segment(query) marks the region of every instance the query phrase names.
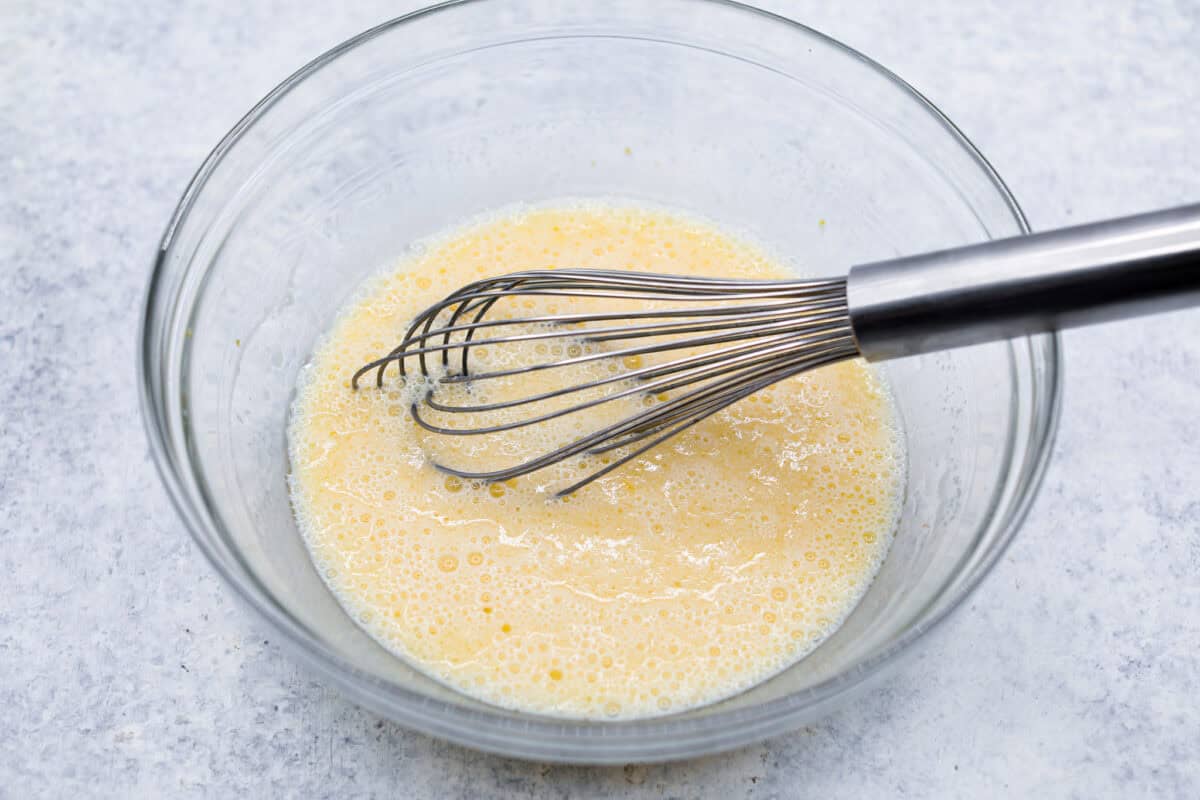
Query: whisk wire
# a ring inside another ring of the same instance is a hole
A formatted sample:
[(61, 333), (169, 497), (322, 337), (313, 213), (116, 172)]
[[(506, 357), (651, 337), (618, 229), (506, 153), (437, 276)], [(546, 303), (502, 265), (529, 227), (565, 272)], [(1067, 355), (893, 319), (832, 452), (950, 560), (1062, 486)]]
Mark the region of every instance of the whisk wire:
[[(682, 309), (627, 313), (552, 315), (496, 320), (487, 320), (458, 325), (449, 324), (435, 329), (429, 327), (414, 336), (415, 326), (411, 327), (402, 344), (386, 355), (361, 367), (351, 379), (355, 389), (363, 374), (378, 369), (377, 387), (382, 387), (383, 372), (387, 365), (397, 362), (404, 376), (404, 361), (409, 357), (460, 349), (467, 350), (473, 347), (565, 338), (574, 338), (593, 343), (640, 337), (730, 329), (743, 329), (747, 338), (765, 328), (748, 328), (747, 322), (762, 319), (807, 321), (812, 324), (842, 320), (845, 316), (844, 300), (813, 300), (800, 307), (792, 300), (769, 306), (742, 306), (731, 310), (726, 308)], [(453, 342), (452, 334), (463, 333), (469, 337), (482, 328), (541, 325), (572, 326), (590, 322), (628, 319), (724, 317), (739, 313), (737, 320), (703, 323), (666, 323), (658, 325), (626, 326), (592, 329), (582, 337), (577, 329), (548, 330), (473, 341), (469, 338)], [(468, 374), (465, 370), (458, 375), (443, 376), (447, 382), (503, 377), (522, 372), (600, 359), (712, 344), (715, 340), (688, 342), (650, 349), (598, 353), (588, 358), (532, 365), (505, 372)], [(441, 344), (428, 345), (423, 343), (439, 337), (444, 338)], [(423, 374), (430, 374), (423, 366)]]

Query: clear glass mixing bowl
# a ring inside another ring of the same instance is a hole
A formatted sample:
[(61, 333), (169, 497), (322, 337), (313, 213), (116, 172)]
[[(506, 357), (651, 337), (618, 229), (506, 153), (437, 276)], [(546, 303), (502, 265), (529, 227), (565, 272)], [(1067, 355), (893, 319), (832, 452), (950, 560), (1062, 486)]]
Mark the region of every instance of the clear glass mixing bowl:
[(994, 172), (950, 122), (910, 87), (863, 56), (803, 26), (747, 7), (709, 0), (532, 2), (498, 0), (446, 4), (381, 25), (327, 53), (292, 76), (255, 107), (214, 150), (187, 189), (165, 233), (148, 292), (141, 351), (142, 399), (152, 447), (166, 485), (197, 544), (225, 580), (309, 665), (362, 704), (403, 725), (483, 750), (542, 760), (601, 763), (671, 759), (727, 749), (795, 728), (820, 716), (882, 674), (964, 599), (1001, 555), (1027, 510), (1043, 470), (1055, 424), (1059, 373), (1057, 340), (1048, 335), (886, 364), (903, 419), (909, 458), (908, 491), (895, 544), (869, 592), (844, 626), (809, 657), (754, 689), (709, 707), (645, 721), (572, 722), (501, 710), (456, 694), (384, 651), (347, 617), (311, 566), (289, 508), (284, 424), (297, 372), (354, 287), (421, 237), (486, 208), (569, 196), (613, 196), (679, 207), (744, 230), (793, 259), (797, 270), (810, 275), (843, 274), (852, 263), (1024, 232), (1020, 211)]

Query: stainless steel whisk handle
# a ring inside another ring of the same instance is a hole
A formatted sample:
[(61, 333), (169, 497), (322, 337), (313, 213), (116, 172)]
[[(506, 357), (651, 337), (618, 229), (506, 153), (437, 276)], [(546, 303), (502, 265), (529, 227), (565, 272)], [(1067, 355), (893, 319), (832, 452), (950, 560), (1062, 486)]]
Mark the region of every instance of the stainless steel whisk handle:
[(883, 360), (1170, 310), (1200, 304), (1200, 208), (1200, 204), (858, 266), (851, 269), (846, 283), (849, 317), (860, 352), (867, 360)]

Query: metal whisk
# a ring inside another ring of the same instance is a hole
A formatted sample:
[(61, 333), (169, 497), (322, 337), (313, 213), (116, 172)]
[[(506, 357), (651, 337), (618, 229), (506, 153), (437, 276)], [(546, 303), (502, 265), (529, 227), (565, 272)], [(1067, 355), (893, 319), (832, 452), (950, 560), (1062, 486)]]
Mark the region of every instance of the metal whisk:
[[(440, 469), (463, 478), (502, 482), (576, 456), (614, 453), (583, 478), (557, 493), (564, 496), (616, 469), (727, 406), (789, 376), (854, 357), (878, 361), (1200, 304), (1200, 204), (1137, 216), (853, 267), (845, 279), (756, 281), (585, 269), (532, 270), (481, 280), (465, 286), (418, 315), (395, 350), (361, 367), (352, 377), (353, 388), (373, 369), (380, 388), (392, 363), (407, 378), (411, 358), (430, 387), (411, 407), (412, 418), (429, 432), (453, 437), (503, 433), (638, 396), (663, 398), (513, 467), (475, 472), (439, 463)], [(451, 404), (438, 399), (438, 385), (462, 384), (466, 387), (551, 370), (563, 371), (614, 358), (631, 368), (494, 402)], [(471, 351), (481, 347), (513, 347), (556, 340), (576, 343), (560, 357), (507, 369), (471, 373)], [(505, 316), (548, 297), (588, 305), (579, 312)], [(483, 418), (484, 422), (458, 427), (434, 424), (428, 412)], [(559, 404), (517, 419), (487, 417), (550, 402)], [(641, 358), (671, 355), (643, 366)], [(562, 405), (573, 394), (582, 399)]]

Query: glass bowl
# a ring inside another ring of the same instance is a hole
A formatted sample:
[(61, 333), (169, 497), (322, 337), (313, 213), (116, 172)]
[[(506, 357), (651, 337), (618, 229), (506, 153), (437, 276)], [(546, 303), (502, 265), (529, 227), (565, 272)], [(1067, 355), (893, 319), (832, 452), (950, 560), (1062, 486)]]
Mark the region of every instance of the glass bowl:
[(528, 2), (498, 0), (444, 4), (376, 27), (319, 57), (269, 94), (219, 144), (192, 180), (166, 230), (148, 290), (140, 355), (142, 402), (153, 451), (167, 488), (201, 550), (229, 585), (299, 657), (353, 699), (402, 725), (482, 750), (546, 761), (613, 763), (674, 759), (732, 748), (810, 723), (886, 672), (969, 594), (1000, 556), (1027, 511), (1044, 468), (1056, 420), (1060, 366), (1056, 337), (1041, 336), (890, 363), (884, 367), (899, 406), (908, 447), (908, 487), (896, 540), (870, 590), (844, 625), (809, 657), (751, 690), (711, 706), (643, 721), (566, 721), (494, 708), (443, 687), (382, 649), (348, 618), (312, 567), (289, 508), (285, 422), (298, 370), (355, 287), (423, 236), (491, 207), (563, 197), (609, 196), (679, 208), (741, 230), (790, 258), (797, 271), (814, 276), (844, 274), (851, 264), (1027, 231), (1019, 209), (987, 162), (941, 113), (900, 79), (851, 49), (791, 21), (736, 4), (711, 0)]

